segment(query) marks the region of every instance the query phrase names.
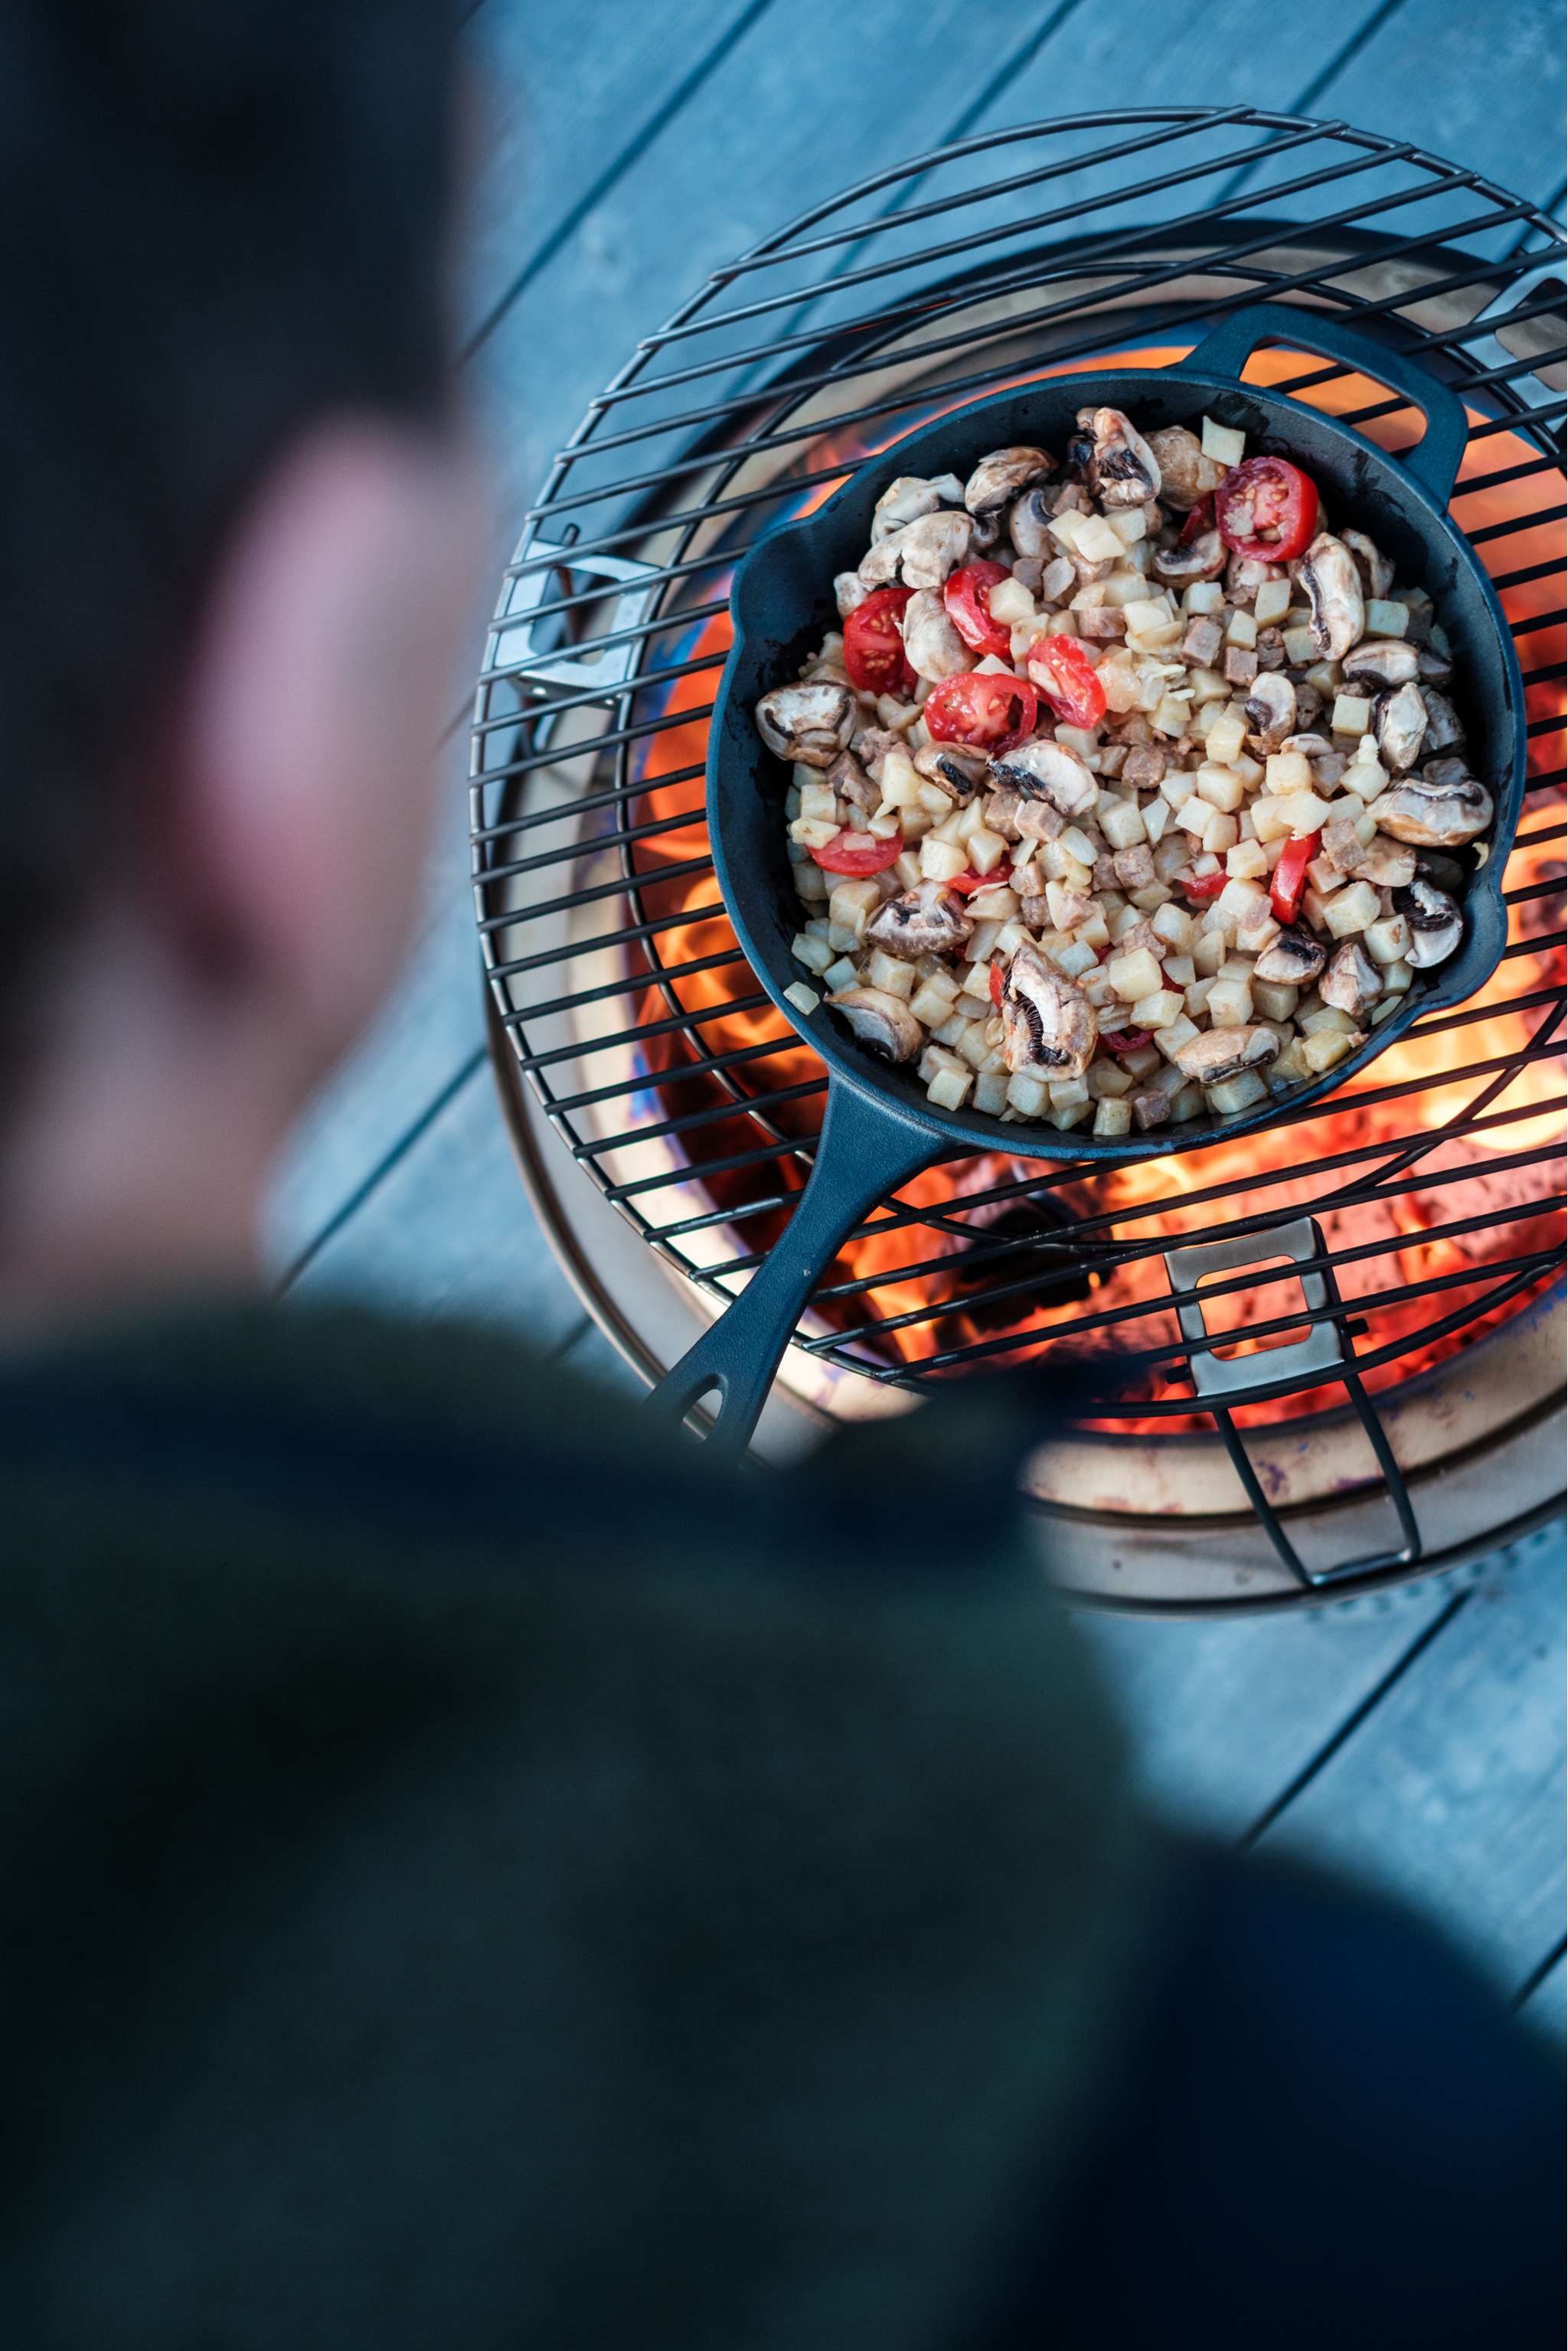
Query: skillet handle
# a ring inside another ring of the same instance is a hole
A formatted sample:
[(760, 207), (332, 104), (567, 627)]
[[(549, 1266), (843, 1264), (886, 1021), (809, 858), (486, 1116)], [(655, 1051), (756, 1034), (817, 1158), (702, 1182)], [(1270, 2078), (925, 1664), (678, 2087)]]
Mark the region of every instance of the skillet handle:
[(733, 1303), (652, 1391), (643, 1408), (677, 1426), (706, 1393), (716, 1388), (720, 1399), (706, 1445), (718, 1458), (734, 1461), (743, 1455), (813, 1285), (848, 1232), (877, 1201), (938, 1155), (928, 1134), (894, 1105), (835, 1078), (831, 1081), (825, 1117), (813, 1169), (784, 1234)]
[(1260, 344), (1275, 340), (1332, 360), (1340, 360), (1406, 397), (1424, 415), (1427, 429), (1421, 441), (1400, 456), (1406, 470), (1443, 507), (1447, 506), (1467, 448), (1469, 426), (1465, 408), (1456, 393), (1407, 355), (1342, 324), (1334, 315), (1279, 304), (1256, 304), (1240, 309), (1221, 319), (1174, 371), (1239, 378), (1248, 360)]

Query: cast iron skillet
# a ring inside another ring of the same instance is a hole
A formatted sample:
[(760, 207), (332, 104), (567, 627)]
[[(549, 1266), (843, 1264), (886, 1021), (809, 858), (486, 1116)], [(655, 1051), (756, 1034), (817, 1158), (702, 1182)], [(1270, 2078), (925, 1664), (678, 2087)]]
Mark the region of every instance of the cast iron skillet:
[[(1468, 438), (1460, 400), (1411, 360), (1316, 311), (1259, 304), (1229, 316), (1175, 369), (1076, 374), (1036, 381), (948, 414), (870, 461), (820, 509), (760, 538), (738, 570), (730, 597), (735, 635), (710, 729), (706, 805), (717, 878), (742, 950), (769, 997), (827, 1065), (827, 1109), (812, 1174), (784, 1235), (735, 1303), (653, 1391), (650, 1405), (674, 1421), (717, 1391), (710, 1443), (728, 1457), (744, 1450), (810, 1290), (849, 1230), (886, 1194), (942, 1156), (990, 1150), (1060, 1163), (1160, 1156), (1246, 1133), (1333, 1092), (1425, 1014), (1468, 999), (1497, 967), (1507, 937), (1502, 874), (1524, 793), (1526, 741), (1522, 685), (1509, 629), (1487, 575), (1446, 510)], [(789, 772), (760, 742), (752, 716), (760, 694), (794, 675), (800, 661), (836, 621), (831, 581), (863, 554), (875, 500), (894, 475), (967, 474), (988, 450), (1019, 443), (1064, 448), (1082, 404), (1123, 407), (1143, 431), (1209, 416), (1247, 432), (1250, 453), (1270, 449), (1299, 460), (1319, 483), (1334, 523), (1364, 529), (1396, 562), (1397, 579), (1427, 588), (1454, 647), (1454, 695), (1467, 722), (1472, 770), (1497, 802), (1490, 853), (1465, 897), (1465, 939), (1448, 963), (1420, 976), (1402, 1006), (1359, 1050), (1317, 1081), (1239, 1113), (1114, 1140), (934, 1108), (910, 1071), (873, 1061), (825, 1004), (803, 1018), (783, 994), (801, 975), (789, 952), (802, 918), (791, 880), (781, 806)], [(1425, 437), (1397, 462), (1345, 424), (1297, 401), (1238, 382), (1250, 353), (1273, 340), (1348, 365), (1400, 392), (1426, 416)]]

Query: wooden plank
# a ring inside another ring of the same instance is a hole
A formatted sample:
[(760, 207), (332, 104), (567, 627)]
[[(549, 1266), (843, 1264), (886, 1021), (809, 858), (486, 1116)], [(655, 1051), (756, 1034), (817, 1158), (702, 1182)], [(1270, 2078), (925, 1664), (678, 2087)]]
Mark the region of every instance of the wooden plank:
[(1266, 1834), (1263, 1844), (1366, 1876), (1442, 1923), (1511, 1992), (1561, 1935), (1564, 1903), (1563, 1548), (1561, 1526), (1515, 1548), (1480, 1581), (1465, 1606)]

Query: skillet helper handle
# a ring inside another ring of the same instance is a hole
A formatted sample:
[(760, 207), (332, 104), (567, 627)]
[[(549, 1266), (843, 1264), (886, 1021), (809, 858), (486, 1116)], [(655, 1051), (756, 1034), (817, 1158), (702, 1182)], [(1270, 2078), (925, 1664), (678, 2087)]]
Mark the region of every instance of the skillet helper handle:
[(1249, 359), (1262, 342), (1278, 340), (1328, 360), (1341, 361), (1401, 394), (1423, 413), (1427, 427), (1420, 442), (1399, 456), (1406, 471), (1443, 507), (1447, 507), (1467, 448), (1469, 426), (1465, 409), (1458, 395), (1410, 356), (1342, 324), (1336, 316), (1281, 304), (1257, 304), (1239, 309), (1221, 320), (1175, 371), (1239, 378)]
[(651, 1392), (643, 1408), (677, 1426), (704, 1396), (716, 1388), (719, 1398), (706, 1445), (719, 1458), (737, 1461), (744, 1453), (769, 1393), (773, 1378), (817, 1280), (850, 1229), (888, 1192), (936, 1158), (930, 1137), (893, 1106), (837, 1079), (831, 1081), (825, 1117), (812, 1173), (782, 1236), (734, 1302)]

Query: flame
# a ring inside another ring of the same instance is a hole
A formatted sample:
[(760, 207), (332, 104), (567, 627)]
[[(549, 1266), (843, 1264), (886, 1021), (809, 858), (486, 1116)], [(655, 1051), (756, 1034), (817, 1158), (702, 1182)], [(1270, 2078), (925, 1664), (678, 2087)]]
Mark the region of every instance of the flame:
[[(1361, 1310), (1364, 1350), (1391, 1353), (1368, 1384), (1387, 1386), (1446, 1358), (1540, 1294), (1548, 1269), (1508, 1300), (1487, 1303), (1488, 1264), (1560, 1244), (1562, 1219), (1536, 1193), (1521, 1155), (1551, 1148), (1564, 1134), (1561, 1071), (1554, 1058), (1525, 1061), (1516, 1072), (1454, 1079), (1454, 1061), (1505, 1063), (1552, 1033), (1552, 1007), (1507, 1010), (1509, 1002), (1563, 986), (1564, 956), (1554, 901), (1543, 892), (1512, 905), (1512, 954), (1454, 1019), (1399, 1040), (1335, 1099), (1333, 1113), (1199, 1150), (1074, 1178), (1009, 1156), (1003, 1127), (995, 1152), (920, 1175), (839, 1255), (826, 1280), (856, 1288), (821, 1310), (883, 1363), (931, 1364), (968, 1346), (987, 1369), (1023, 1357), (1053, 1332), (1111, 1353), (1148, 1353), (1179, 1340), (1162, 1251), (1207, 1227), (1218, 1207), (1228, 1220), (1312, 1212), (1332, 1251), (1362, 1251), (1338, 1270), (1342, 1297)], [(769, 1002), (742, 1007), (756, 993), (710, 874), (671, 873), (709, 851), (701, 795), (712, 683), (731, 641), (727, 615), (716, 615), (682, 650), (692, 664), (662, 704), (667, 725), (646, 743), (637, 821), (668, 824), (634, 852), (646, 914), (675, 920), (661, 940), (638, 1020), (695, 1015), (694, 1026), (650, 1040), (651, 1119), (706, 1109), (696, 1174), (718, 1208), (753, 1210), (737, 1228), (747, 1251), (763, 1252), (784, 1228), (785, 1210), (753, 1205), (801, 1184), (805, 1168), (790, 1160), (704, 1173), (706, 1163), (753, 1153), (779, 1136), (809, 1142), (821, 1125), (821, 1090), (754, 1112), (747, 1101), (821, 1081), (821, 1064)], [(1531, 743), (1532, 792), (1505, 878), (1509, 889), (1563, 883), (1561, 737), (1543, 727)], [(1562, 479), (1539, 472), (1465, 498), (1464, 481), (1539, 459), (1515, 434), (1495, 432), (1469, 446), (1457, 495), (1463, 525), (1473, 532), (1550, 505)], [(1043, 1197), (1092, 1226), (1093, 1273), (1055, 1285), (1048, 1231), (1010, 1254), (987, 1252), (984, 1237)], [(1291, 1337), (1249, 1336), (1251, 1326), (1289, 1317), (1295, 1286), (1260, 1281), (1205, 1306), (1209, 1329), (1233, 1334), (1225, 1352), (1260, 1352)], [(1563, 624), (1556, 619), (1523, 637), (1531, 720), (1563, 717)], [(1555, 528), (1542, 525), (1481, 542), (1502, 569), (1531, 568), (1557, 551)], [(886, 448), (963, 400), (934, 404), (880, 444), (826, 438), (810, 451), (811, 470)], [(1504, 591), (1511, 622), (1544, 616), (1562, 604), (1562, 580), (1551, 574)], [(1331, 413), (1364, 407), (1382, 389), (1353, 374), (1297, 395)], [(1170, 365), (1185, 345), (1040, 369), (1013, 381), (1117, 365)], [(1404, 408), (1370, 420), (1365, 430), (1385, 447), (1406, 446), (1420, 419)], [(1275, 383), (1302, 371), (1302, 356), (1273, 350), (1254, 356), (1248, 378)], [(1388, 1187), (1351, 1205), (1335, 1205), (1334, 1195), (1375, 1175), (1378, 1145), (1390, 1145)], [(1337, 1401), (1328, 1390), (1239, 1415), (1256, 1423)], [(1149, 1395), (1187, 1395), (1188, 1376), (1177, 1363), (1148, 1372)], [(1413, 1126), (1433, 1137), (1417, 1154), (1421, 1187), (1403, 1189)], [(1207, 1424), (1166, 1416), (1140, 1426), (1166, 1434)], [(839, 485), (814, 483), (794, 510), (811, 511)], [(969, 1301), (976, 1277), (1018, 1294)], [(727, 1057), (725, 1079), (701, 1067), (695, 1038), (707, 1054)], [(1474, 1115), (1492, 1086), (1479, 1132), (1444, 1133)], [(711, 967), (669, 980), (659, 971), (712, 959)], [(1462, 1324), (1448, 1335), (1418, 1336), (1443, 1315)], [(1323, 1164), (1349, 1152), (1372, 1154), (1334, 1169)], [(1447, 1285), (1412, 1298), (1411, 1285)]]

